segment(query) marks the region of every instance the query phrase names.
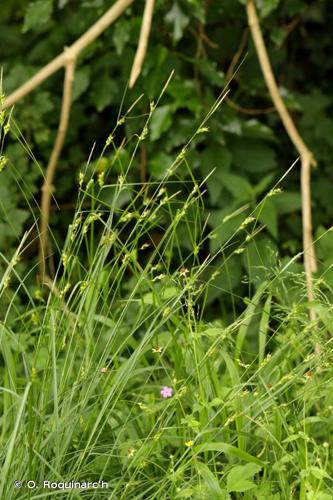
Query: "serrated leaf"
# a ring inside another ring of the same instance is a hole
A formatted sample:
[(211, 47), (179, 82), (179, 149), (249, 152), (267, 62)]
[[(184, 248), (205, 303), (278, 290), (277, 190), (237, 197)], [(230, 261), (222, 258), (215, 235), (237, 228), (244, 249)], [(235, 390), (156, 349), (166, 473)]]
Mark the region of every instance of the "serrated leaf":
[(229, 473), (227, 479), (227, 488), (228, 492), (244, 492), (249, 490), (257, 486), (249, 479), (253, 479), (253, 476), (260, 471), (262, 467), (253, 463), (249, 463), (243, 466), (242, 465), (234, 467)]
[(252, 199), (253, 195), (253, 190), (251, 185), (247, 179), (243, 176), (238, 175), (225, 172), (223, 176), (223, 183), (226, 189), (240, 202), (248, 201)]
[(212, 204), (216, 204), (220, 198), (221, 193), (223, 186), (223, 178), (226, 171), (230, 168), (231, 160), (231, 154), (226, 147), (215, 144), (213, 146), (206, 149), (200, 156), (200, 170), (204, 178), (207, 178), (206, 182), (207, 184), (209, 197)]
[(322, 469), (318, 467), (312, 466), (308, 468), (308, 471), (315, 477), (320, 480), (324, 479), (325, 478), (329, 478), (329, 474), (323, 469)]
[(195, 62), (199, 72), (208, 82), (218, 87), (223, 87), (225, 84), (225, 76), (223, 72), (219, 70), (216, 61), (211, 61), (207, 59), (197, 59)]
[(278, 214), (283, 214), (292, 213), (298, 210), (301, 210), (302, 206), (302, 198), (300, 192), (284, 191), (283, 192), (273, 197), (272, 200), (277, 210)]
[(97, 111), (102, 112), (113, 100), (117, 95), (118, 88), (116, 82), (106, 75), (103, 75), (101, 78), (94, 82), (92, 93), (92, 98), (96, 107)]
[(268, 198), (265, 202), (254, 214), (259, 216), (259, 221), (263, 223), (267, 228), (274, 238), (278, 239), (278, 215), (275, 204)]
[(37, 1), (30, 2), (27, 8), (24, 19), (23, 32), (27, 32), (28, 30), (36, 28), (41, 26), (47, 23), (50, 19), (52, 14), (53, 8), (53, 0), (35, 0)]
[(121, 19), (120, 18), (115, 25), (112, 39), (114, 44), (116, 48), (116, 54), (121, 55), (125, 46), (130, 39), (130, 32), (131, 26), (129, 22)]
[(256, 0), (256, 3), (260, 12), (261, 16), (264, 17), (271, 13), (274, 9), (276, 9), (279, 4), (280, 0)]
[(201, 462), (196, 462), (196, 467), (199, 473), (202, 477), (209, 492), (210, 498), (215, 500), (221, 500), (225, 498), (225, 496), (221, 488), (218, 480), (211, 470), (209, 469), (207, 465)]
[(274, 150), (268, 145), (261, 141), (257, 141), (246, 139), (238, 140), (234, 142), (232, 150), (233, 158), (233, 163), (241, 170), (245, 170), (251, 172), (266, 172), (276, 167), (276, 158)]
[(172, 122), (172, 110), (170, 105), (164, 105), (156, 109), (153, 114), (150, 122), (150, 126), (151, 134), (150, 136), (152, 141), (159, 139), (163, 133), (171, 126)]
[(173, 38), (176, 43), (182, 37), (184, 29), (187, 25), (189, 23), (189, 19), (187, 15), (183, 12), (177, 2), (174, 2), (172, 7), (165, 17), (166, 22), (173, 25)]
[(148, 167), (149, 173), (158, 179), (162, 179), (165, 174), (167, 170), (172, 164), (172, 157), (171, 157), (166, 154), (162, 152), (161, 153), (157, 153), (148, 163)]
[(73, 88), (73, 93), (72, 100), (74, 101), (78, 99), (85, 91), (88, 88), (90, 80), (90, 71), (88, 67), (84, 67), (76, 71), (75, 76)]

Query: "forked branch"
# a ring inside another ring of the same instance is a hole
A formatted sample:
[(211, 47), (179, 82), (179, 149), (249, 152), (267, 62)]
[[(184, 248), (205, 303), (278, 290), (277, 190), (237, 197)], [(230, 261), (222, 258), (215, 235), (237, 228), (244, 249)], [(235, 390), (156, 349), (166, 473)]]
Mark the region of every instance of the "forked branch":
[[(299, 133), (289, 112), (280, 94), (273, 72), (261, 30), (256, 8), (253, 0), (247, 0), (246, 7), (249, 27), (252, 35), (261, 69), (272, 100), (288, 135), (300, 155), (301, 166), (302, 215), (304, 264), (306, 279), (308, 300), (313, 302), (314, 298), (313, 278), (312, 274), (317, 268), (312, 231), (311, 198), (311, 165), (316, 165), (316, 162), (311, 151), (307, 147)], [(316, 317), (314, 309), (310, 307), (310, 319), (315, 319)]]
[(68, 59), (76, 60), (80, 53), (104, 32), (123, 12), (128, 6), (132, 4), (134, 0), (118, 0), (111, 8), (78, 39), (69, 47), (65, 49), (62, 53), (45, 66), (35, 75), (6, 98), (3, 108), (7, 108), (10, 107), (33, 90), (54, 73), (62, 67), (66, 66)]
[(65, 76), (60, 121), (55, 142), (46, 171), (41, 198), (40, 240), (39, 253), (39, 276), (42, 281), (45, 279), (45, 262), (46, 250), (48, 246), (48, 229), (51, 197), (53, 190), (53, 183), (59, 157), (61, 153), (65, 140), (68, 124), (71, 106), (72, 86), (73, 88), (75, 63), (81, 52), (104, 32), (123, 12), (135, 0), (118, 0), (112, 7), (77, 40), (69, 47), (64, 49), (62, 53), (41, 69), (38, 73), (7, 97), (1, 109), (10, 107), (31, 92), (54, 73), (62, 67), (65, 67)]

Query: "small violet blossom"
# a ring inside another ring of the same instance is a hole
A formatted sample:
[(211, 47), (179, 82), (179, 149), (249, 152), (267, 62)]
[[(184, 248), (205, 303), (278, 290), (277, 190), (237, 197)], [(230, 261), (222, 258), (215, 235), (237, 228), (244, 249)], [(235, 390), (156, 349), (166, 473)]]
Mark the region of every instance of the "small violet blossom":
[(167, 386), (164, 386), (160, 392), (163, 398), (168, 398), (172, 397), (173, 393), (173, 389)]

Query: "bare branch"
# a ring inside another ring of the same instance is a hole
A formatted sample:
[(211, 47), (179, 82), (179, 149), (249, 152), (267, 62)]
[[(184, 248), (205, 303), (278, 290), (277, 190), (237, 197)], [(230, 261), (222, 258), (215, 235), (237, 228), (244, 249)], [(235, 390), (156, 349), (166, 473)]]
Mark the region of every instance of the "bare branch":
[(129, 85), (131, 89), (134, 85), (141, 71), (142, 65), (146, 54), (147, 48), (154, 8), (154, 4), (155, 0), (146, 0), (142, 23), (138, 45), (133, 64), (130, 76)]
[(50, 208), (50, 204), (53, 188), (53, 182), (59, 157), (63, 147), (67, 130), (71, 105), (71, 101), (75, 64), (78, 57), (82, 51), (105, 31), (123, 12), (135, 0), (118, 0), (111, 8), (78, 39), (69, 47), (64, 49), (63, 53), (59, 55), (44, 67), (28, 81), (7, 97), (2, 108), (7, 108), (12, 106), (18, 101), (32, 91), (45, 80), (62, 67), (65, 67), (65, 77), (60, 121), (55, 142), (47, 168), (44, 183), (42, 188), (41, 205), (40, 238), (39, 259), (39, 268), (40, 278), (43, 280), (45, 276), (45, 256), (48, 244), (48, 228)]
[(123, 12), (128, 6), (132, 4), (134, 0), (118, 0), (109, 10), (78, 39), (69, 47), (65, 49), (62, 53), (45, 66), (35, 75), (6, 98), (2, 108), (6, 108), (10, 107), (33, 90), (45, 80), (62, 67), (66, 66), (68, 59), (75, 60), (83, 50), (103, 33)]
[(75, 60), (69, 60), (66, 67), (65, 73), (63, 95), (61, 113), (59, 125), (55, 142), (46, 171), (44, 182), (42, 189), (41, 206), (40, 237), (39, 260), (39, 268), (40, 278), (44, 280), (45, 272), (45, 255), (47, 246), (48, 232), (48, 227), (51, 197), (53, 190), (53, 182), (59, 157), (63, 147), (68, 126), (71, 105), (72, 89), (74, 80)]
[[(301, 160), (301, 182), (302, 204), (303, 243), (304, 263), (307, 285), (307, 293), (309, 301), (314, 301), (314, 296), (312, 273), (316, 271), (317, 267), (312, 232), (311, 197), (311, 165), (316, 165), (316, 161), (300, 135), (286, 106), (280, 94), (273, 72), (261, 30), (255, 5), (253, 0), (247, 0), (246, 6), (248, 22), (256, 49), (262, 72), (271, 97), (286, 131), (298, 152)], [(315, 313), (313, 309), (310, 309), (310, 318), (315, 320)]]

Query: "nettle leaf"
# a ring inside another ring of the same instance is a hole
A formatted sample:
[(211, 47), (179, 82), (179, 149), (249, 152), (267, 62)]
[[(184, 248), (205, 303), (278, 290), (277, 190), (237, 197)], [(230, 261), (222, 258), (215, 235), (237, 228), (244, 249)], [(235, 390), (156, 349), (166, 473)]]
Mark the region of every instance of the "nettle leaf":
[[(242, 264), (240, 255), (237, 255), (230, 257), (224, 261), (220, 260), (219, 263), (221, 270), (216, 278), (212, 282), (208, 284), (208, 293), (206, 301), (209, 303), (216, 299), (220, 299), (222, 291), (224, 292), (231, 293), (238, 285), (242, 277)], [(223, 242), (219, 243), (220, 239), (219, 237), (210, 241), (210, 249), (214, 252), (221, 249)], [(214, 329), (210, 329), (209, 333), (205, 332), (203, 334), (213, 340), (213, 333), (210, 332)], [(210, 278), (214, 271), (207, 274), (207, 278)], [(221, 233), (221, 239), (225, 239), (225, 233)], [(220, 336), (224, 335), (221, 332)]]
[(259, 217), (259, 221), (263, 223), (267, 228), (274, 238), (278, 238), (278, 215), (276, 207), (272, 199), (268, 198), (255, 212), (255, 215)]
[(73, 94), (72, 98), (73, 102), (79, 98), (85, 91), (88, 87), (90, 82), (90, 71), (89, 67), (86, 66), (76, 71), (75, 76), (73, 88)]
[(112, 40), (116, 48), (117, 55), (121, 55), (125, 46), (130, 39), (130, 37), (131, 25), (129, 21), (126, 21), (122, 19), (121, 19), (116, 22), (116, 23), (114, 28)]
[(244, 266), (247, 270), (248, 275), (252, 277), (253, 280), (258, 281), (264, 280), (268, 269), (271, 269), (276, 263), (276, 246), (268, 236), (258, 236), (250, 242), (242, 255)]
[(319, 226), (316, 231), (315, 237), (316, 243), (316, 248), (318, 256), (321, 260), (326, 260), (332, 258), (333, 246), (333, 234), (332, 230), (326, 230), (323, 226)]
[(193, 82), (189, 80), (182, 80), (174, 78), (168, 86), (167, 91), (168, 94), (171, 95), (174, 101), (174, 106), (177, 108), (186, 108), (191, 110), (195, 112), (201, 111), (201, 104), (199, 99), (195, 91), (195, 87)]
[(159, 139), (164, 132), (169, 129), (172, 123), (172, 109), (171, 105), (165, 105), (160, 107), (155, 110), (150, 121), (150, 128), (151, 132), (150, 136), (152, 141)]
[(225, 172), (222, 178), (223, 179), (223, 183), (226, 189), (239, 201), (247, 201), (252, 199), (254, 194), (253, 188), (249, 182), (245, 177), (238, 175)]
[(10, 69), (6, 72), (4, 84), (4, 89), (7, 94), (13, 91), (34, 75), (35, 71), (35, 68), (26, 64), (17, 63), (17, 64), (13, 63), (10, 67)]
[(149, 173), (158, 179), (162, 179), (164, 176), (167, 170), (172, 164), (173, 160), (172, 157), (164, 153), (157, 153), (148, 163), (148, 167)]
[(244, 139), (242, 140), (234, 140), (231, 149), (233, 156), (233, 161), (236, 166), (237, 167), (242, 170), (246, 170), (252, 172), (264, 172), (275, 168), (277, 164), (276, 161), (276, 156), (274, 150), (268, 145), (261, 141), (257, 141)]
[(252, 138), (272, 140), (275, 139), (273, 130), (266, 125), (261, 123), (255, 119), (250, 119), (242, 124), (242, 136), (244, 137), (254, 139)]
[(176, 42), (181, 39), (185, 28), (189, 22), (189, 18), (181, 9), (177, 2), (174, 2), (173, 6), (165, 17), (165, 21), (173, 26), (173, 40)]
[(298, 210), (301, 210), (302, 206), (302, 198), (300, 192), (287, 191), (283, 191), (283, 192), (273, 197), (272, 200), (276, 208), (278, 213), (281, 214), (292, 213)]
[(52, 13), (53, 9), (53, 0), (35, 0), (37, 1), (30, 2), (27, 8), (24, 19), (23, 32), (26, 32), (31, 29), (38, 28), (46, 24), (51, 18)]
[(229, 170), (231, 162), (231, 154), (227, 148), (218, 144), (215, 144), (210, 147), (204, 150), (200, 157), (200, 169), (203, 175), (206, 176), (214, 169), (217, 169), (212, 175), (222, 180), (226, 171)]
[(91, 95), (94, 103), (98, 112), (102, 111), (117, 97), (118, 93), (118, 88), (116, 82), (109, 77), (108, 75), (104, 74), (99, 79), (94, 82), (92, 91)]
[(276, 9), (279, 4), (280, 0), (256, 0), (256, 3), (262, 17), (264, 17), (271, 13), (274, 9)]
[(244, 213), (238, 213), (238, 210), (234, 215), (230, 209), (226, 209), (222, 210), (212, 211), (209, 218), (209, 223), (214, 229), (214, 233), (215, 237), (210, 240), (210, 251), (215, 252), (221, 248), (224, 243), (235, 235), (239, 227), (244, 220)]
[(215, 61), (211, 61), (207, 59), (196, 59), (195, 63), (200, 74), (211, 84), (222, 88), (225, 84), (225, 76), (223, 72), (219, 70)]
[(255, 487), (256, 485), (254, 482), (250, 481), (262, 468), (262, 467), (253, 463), (249, 463), (243, 466), (237, 466), (232, 469), (229, 473), (227, 479), (227, 488), (228, 492), (244, 492), (249, 490)]
[(187, 0), (191, 7), (191, 13), (198, 19), (203, 23), (205, 22), (205, 2), (202, 2), (202, 0)]
[[(29, 216), (29, 212), (18, 208), (15, 208), (7, 210), (2, 208), (0, 211), (0, 220), (2, 228), (1, 232), (1, 236), (0, 240), (2, 244), (7, 237), (15, 238), (19, 238), (22, 233), (24, 223)], [(1, 241), (3, 237), (5, 239)]]
[(223, 187), (223, 178), (226, 171), (229, 170), (231, 162), (231, 154), (226, 147), (219, 145), (214, 145), (211, 147), (206, 149), (200, 156), (200, 170), (203, 178), (207, 178), (206, 182), (211, 203), (213, 204), (217, 203), (221, 194)]
[(227, 120), (225, 123), (221, 124), (221, 129), (224, 131), (236, 136), (241, 136), (242, 134), (242, 126), (241, 122), (242, 121), (235, 117)]

